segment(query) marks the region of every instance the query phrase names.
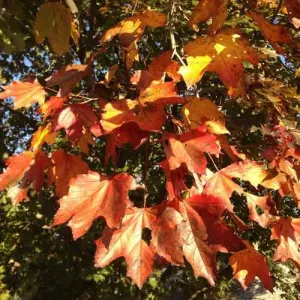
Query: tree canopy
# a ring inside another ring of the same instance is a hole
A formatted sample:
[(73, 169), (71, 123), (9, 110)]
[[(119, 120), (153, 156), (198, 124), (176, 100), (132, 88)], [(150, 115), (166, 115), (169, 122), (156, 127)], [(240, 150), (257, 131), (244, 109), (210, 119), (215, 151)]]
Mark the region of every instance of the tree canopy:
[[(148, 299), (172, 298), (180, 290), (182, 299), (194, 299), (205, 293), (224, 299), (232, 283), (237, 282), (246, 290), (257, 277), (265, 289), (271, 292), (278, 287), (288, 299), (297, 299), (300, 283), (294, 278), (300, 268), (300, 132), (298, 128), (300, 108), (300, 0), (237, 0), (101, 1), (95, 0), (35, 1), (1, 0), (0, 5), (0, 78), (1, 82), (0, 103), (1, 126), (0, 153), (3, 159), (0, 179), (1, 201), (1, 247), (0, 276), (4, 290), (22, 297), (31, 298), (95, 299), (99, 296)], [(287, 290), (283, 275), (294, 280), (294, 287)]]

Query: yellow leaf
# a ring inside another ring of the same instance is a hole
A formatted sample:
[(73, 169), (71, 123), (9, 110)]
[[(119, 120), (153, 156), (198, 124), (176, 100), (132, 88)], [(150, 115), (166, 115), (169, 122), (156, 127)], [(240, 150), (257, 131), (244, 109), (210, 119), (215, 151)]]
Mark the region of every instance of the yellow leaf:
[(224, 115), (220, 112), (215, 104), (211, 100), (207, 99), (201, 99), (193, 97), (186, 97), (187, 102), (183, 107), (183, 115), (185, 124), (189, 125), (192, 129), (196, 128), (200, 125), (205, 124), (208, 128), (209, 132), (217, 135), (230, 133), (225, 126), (225, 120)]
[(71, 24), (71, 36), (77, 46), (78, 44), (78, 43), (80, 35), (78, 28), (78, 26), (76, 22), (75, 21), (74, 19)]
[(205, 56), (201, 56), (193, 57), (191, 56), (187, 57), (187, 61), (188, 65), (180, 67), (178, 73), (181, 74), (188, 88), (192, 86), (197, 82), (201, 80), (204, 74), (207, 70), (207, 68), (210, 64), (212, 62), (212, 58), (210, 56), (204, 55)]
[(235, 97), (239, 95), (243, 96), (246, 94), (243, 62), (248, 61), (254, 65), (258, 64), (257, 56), (253, 48), (249, 47), (247, 41), (243, 39), (237, 30), (233, 29), (227, 29), (214, 36), (210, 37), (201, 37), (192, 42), (188, 43), (184, 48), (185, 52), (188, 56), (187, 61), (189, 65), (180, 67), (179, 73), (183, 76), (188, 88), (200, 80), (206, 71), (217, 73), (224, 84), (229, 90), (229, 95)]
[(56, 132), (52, 132), (52, 127), (50, 122), (48, 125), (39, 127), (37, 131), (33, 134), (31, 145), (31, 149), (35, 150), (42, 146), (45, 141), (48, 144), (53, 144), (55, 141), (56, 136)]
[(34, 30), (35, 28), (35, 38), (37, 43), (40, 44), (47, 38), (53, 50), (56, 54), (61, 55), (68, 51), (69, 47), (69, 40), (71, 35), (72, 25), (72, 19), (73, 19), (71, 11), (63, 5), (59, 3), (46, 2), (42, 4), (36, 16)]

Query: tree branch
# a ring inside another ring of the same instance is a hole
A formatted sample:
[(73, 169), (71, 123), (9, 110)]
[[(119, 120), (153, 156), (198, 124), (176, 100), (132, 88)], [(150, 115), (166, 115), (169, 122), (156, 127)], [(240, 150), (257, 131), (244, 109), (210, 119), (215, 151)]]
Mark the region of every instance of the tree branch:
[(177, 50), (177, 45), (174, 32), (173, 23), (173, 14), (175, 10), (175, 1), (177, 0), (170, 0), (169, 7), (168, 25), (170, 37), (171, 45), (171, 47), (173, 51), (173, 56), (175, 56), (179, 59), (180, 63), (184, 66), (186, 66), (185, 62), (182, 59)]

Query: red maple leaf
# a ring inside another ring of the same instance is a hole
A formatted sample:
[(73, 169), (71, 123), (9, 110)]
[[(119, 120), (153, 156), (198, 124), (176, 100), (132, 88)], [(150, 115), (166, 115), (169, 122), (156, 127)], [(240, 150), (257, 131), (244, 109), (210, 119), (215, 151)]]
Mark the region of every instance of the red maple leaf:
[(119, 226), (124, 215), (127, 207), (131, 205), (130, 201), (127, 194), (129, 190), (135, 187), (135, 182), (133, 177), (125, 173), (119, 174), (110, 179), (105, 178), (100, 181), (100, 173), (89, 171), (88, 174), (82, 174), (70, 180), (69, 185), (70, 186), (68, 194), (59, 200), (60, 207), (55, 216), (53, 224), (54, 225), (62, 224), (69, 220), (68, 225), (71, 227), (74, 240), (85, 234), (92, 224), (95, 219), (101, 216), (105, 218), (108, 226), (112, 228)]

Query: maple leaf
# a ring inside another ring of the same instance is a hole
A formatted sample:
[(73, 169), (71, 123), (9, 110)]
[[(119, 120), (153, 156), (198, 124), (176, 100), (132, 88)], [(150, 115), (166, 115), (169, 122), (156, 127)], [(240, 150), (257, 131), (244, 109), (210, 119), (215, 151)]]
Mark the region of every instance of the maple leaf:
[(230, 198), (234, 191), (241, 195), (243, 190), (242, 189), (239, 185), (235, 183), (232, 179), (220, 170), (220, 171), (215, 173), (207, 182), (204, 189), (204, 193), (209, 195), (213, 195), (223, 200), (226, 204), (226, 208), (230, 211), (232, 212), (233, 210), (232, 203), (231, 205)]
[(211, 35), (215, 34), (222, 26), (225, 21), (227, 17), (227, 7), (229, 3), (229, 0), (199, 0), (198, 4), (193, 11), (192, 15), (189, 21), (189, 25), (192, 26), (197, 23), (206, 21), (212, 18), (212, 23), (208, 27), (208, 34)]
[(184, 97), (188, 101), (182, 108), (184, 120), (185, 124), (189, 125), (192, 129), (196, 128), (201, 125), (206, 125), (209, 133), (216, 134), (224, 134), (229, 133), (225, 126), (225, 119), (224, 115), (220, 112), (215, 104), (211, 100), (207, 99), (191, 97)]
[(53, 130), (57, 131), (63, 128), (65, 129), (67, 134), (70, 139), (74, 141), (80, 138), (84, 133), (84, 128), (89, 128), (99, 120), (93, 111), (92, 107), (87, 104), (72, 104), (68, 106), (56, 112), (56, 113), (52, 120)]
[(110, 179), (105, 178), (100, 181), (100, 173), (89, 171), (88, 174), (81, 174), (76, 177), (71, 179), (69, 183), (70, 188), (68, 194), (59, 200), (60, 207), (55, 216), (53, 224), (54, 225), (62, 224), (69, 220), (68, 225), (71, 227), (74, 239), (77, 239), (87, 232), (91, 226), (93, 221), (101, 216), (105, 218), (107, 224), (110, 228), (119, 227), (122, 219), (125, 213), (126, 208), (131, 205), (131, 203), (127, 194), (129, 190), (135, 188), (135, 182), (133, 177), (125, 173), (119, 174)]
[(179, 73), (182, 75), (187, 86), (190, 87), (200, 80), (206, 71), (217, 73), (224, 84), (229, 90), (228, 94), (234, 97), (238, 95), (243, 95), (246, 93), (245, 89), (244, 72), (243, 61), (248, 61), (254, 65), (258, 64), (257, 56), (253, 48), (249, 47), (246, 41), (236, 29), (227, 29), (214, 36), (210, 37), (201, 37), (192, 42), (188, 43), (184, 48), (185, 52), (188, 56), (187, 59), (188, 65), (180, 68)]
[(80, 80), (84, 77), (88, 75), (91, 71), (90, 65), (68, 65), (63, 67), (59, 70), (55, 72), (52, 76), (47, 79), (47, 87), (51, 87), (56, 85), (60, 85), (59, 97), (63, 97), (67, 95), (68, 95)]
[(288, 11), (289, 18), (293, 24), (296, 28), (300, 28), (300, 1), (298, 0), (285, 0), (286, 7)]
[(204, 193), (218, 197), (223, 200), (226, 204), (226, 208), (230, 211), (232, 211), (232, 205), (230, 201), (230, 198), (233, 192), (236, 192), (241, 195), (244, 192), (242, 188), (231, 179), (234, 178), (240, 178), (241, 180), (248, 181), (254, 186), (257, 187), (264, 179), (267, 175), (267, 171), (262, 167), (264, 166), (256, 162), (248, 161), (241, 162), (235, 163), (227, 167), (222, 169), (214, 174), (207, 182), (204, 189)]
[(225, 203), (222, 199), (209, 195), (202, 194), (200, 195), (196, 195), (184, 200), (186, 202), (200, 215), (204, 223), (208, 235), (206, 241), (213, 251), (228, 252), (233, 252), (238, 251), (244, 248), (245, 246), (240, 238), (233, 232), (232, 228), (222, 222), (222, 218), (221, 217), (226, 207)]
[(142, 91), (148, 87), (154, 81), (160, 81), (163, 77), (165, 73), (175, 81), (179, 81), (182, 77), (177, 73), (179, 69), (179, 63), (173, 60), (172, 59), (173, 51), (167, 51), (155, 57), (154, 57), (148, 68), (148, 70), (136, 71), (134, 75), (130, 78), (131, 83), (137, 85), (140, 90)]
[(17, 155), (15, 155), (7, 159), (6, 162), (7, 168), (5, 172), (0, 175), (0, 190), (4, 190), (6, 187), (11, 186), (18, 184), (21, 180), (26, 172), (30, 167), (33, 162), (33, 153), (28, 151), (27, 151)]
[(178, 168), (171, 170), (170, 167), (168, 160), (167, 159), (161, 162), (160, 161), (160, 165), (164, 170), (166, 174), (166, 189), (168, 193), (170, 201), (178, 197), (181, 193), (183, 191), (187, 190), (187, 188), (184, 182), (184, 181), (186, 174), (186, 166), (182, 165)]
[(104, 35), (101, 40), (103, 42), (108, 42), (112, 40), (117, 34), (120, 41), (121, 46), (126, 47), (126, 48), (143, 34), (146, 26), (153, 27), (151, 28), (161, 27), (165, 25), (166, 21), (166, 16), (162, 13), (157, 12), (153, 11), (144, 11), (144, 12), (137, 14), (122, 21), (115, 26), (106, 31)]
[[(245, 193), (246, 198), (247, 200), (247, 204), (249, 211), (249, 218), (252, 220), (257, 222), (260, 226), (264, 227), (268, 227), (269, 224), (273, 221), (274, 221), (274, 216), (272, 216), (270, 212), (273, 207), (275, 206), (274, 204), (268, 195), (266, 196), (256, 196), (252, 194), (248, 193)], [(257, 207), (258, 207), (263, 210), (263, 211), (262, 215), (257, 212)]]
[(273, 290), (273, 284), (268, 265), (264, 256), (256, 251), (250, 243), (246, 241), (244, 241), (247, 247), (246, 249), (237, 252), (232, 255), (229, 260), (229, 264), (232, 266), (234, 274), (234, 278), (236, 278), (241, 284), (244, 289), (245, 289), (252, 283), (256, 276), (259, 277), (265, 289), (267, 289), (272, 292)]
[(36, 79), (34, 82), (25, 82), (15, 81), (8, 85), (3, 87), (4, 91), (0, 93), (0, 99), (4, 99), (10, 97), (14, 97), (14, 109), (18, 109), (22, 107), (28, 107), (35, 103), (43, 104), (45, 100), (46, 93), (44, 89)]
[(64, 98), (52, 96), (49, 100), (44, 103), (39, 109), (39, 113), (43, 114), (43, 118), (46, 119), (47, 119), (47, 117), (54, 114), (63, 107), (64, 103), (64, 102), (66, 99)]
[(204, 173), (206, 169), (207, 162), (203, 152), (207, 152), (211, 154), (220, 154), (220, 147), (216, 142), (216, 138), (212, 135), (206, 133), (206, 127), (202, 126), (192, 130), (189, 132), (177, 136), (173, 134), (165, 134), (163, 143), (165, 151), (171, 170), (179, 168), (184, 162), (189, 170), (189, 171), (199, 173)]
[(283, 54), (284, 52), (282, 48), (278, 46), (278, 43), (289, 43), (291, 36), (290, 32), (287, 28), (283, 27), (283, 26), (270, 24), (264, 17), (256, 12), (252, 11), (248, 13), (248, 16), (253, 19), (265, 37), (272, 45), (277, 52), (278, 53)]
[(274, 261), (286, 261), (290, 259), (294, 261), (300, 270), (300, 254), (299, 250), (300, 238), (300, 219), (292, 218), (280, 218), (279, 222), (274, 225), (272, 228), (271, 240), (272, 239), (278, 240), (278, 244), (273, 257)]
[(76, 177), (77, 175), (87, 173), (89, 169), (87, 164), (78, 156), (72, 155), (67, 153), (62, 150), (58, 150), (53, 152), (51, 158), (52, 164), (48, 171), (48, 185), (55, 183), (56, 189), (56, 194), (58, 197), (62, 197), (68, 193), (69, 187), (68, 182), (69, 184), (70, 179)]
[(160, 215), (155, 222), (151, 226), (152, 230), (151, 234), (152, 238), (151, 243), (155, 248), (156, 252), (163, 257), (169, 262), (176, 265), (184, 265), (183, 253), (182, 246), (182, 242), (181, 238), (180, 233), (177, 229), (179, 225), (183, 220), (181, 214), (172, 207), (167, 207)]
[(140, 288), (141, 288), (146, 279), (152, 272), (155, 252), (153, 248), (147, 245), (147, 244), (142, 237), (143, 229), (146, 228), (151, 229), (151, 224), (156, 218), (151, 209), (130, 207), (127, 210), (122, 222), (121, 229), (110, 229), (109, 227), (105, 227), (101, 238), (96, 241), (97, 248), (95, 256), (95, 267), (104, 267), (114, 260), (120, 257), (124, 257), (127, 264), (127, 276), (131, 277), (134, 283)]
[(0, 175), (0, 191), (8, 187), (8, 191), (7, 196), (12, 199), (13, 204), (16, 204), (27, 198), (27, 190), (31, 187), (37, 191), (40, 191), (43, 185), (44, 173), (50, 163), (50, 161), (46, 154), (41, 151), (37, 151), (35, 154), (29, 151), (21, 153), (23, 154), (13, 156), (6, 161), (8, 167), (5, 173)]
[(105, 159), (105, 165), (107, 165), (109, 159), (111, 156), (115, 165), (117, 161), (117, 157), (116, 148), (117, 147), (121, 148), (124, 144), (130, 144), (135, 151), (139, 147), (149, 138), (149, 133), (140, 129), (137, 123), (130, 122), (124, 124), (120, 127), (112, 131), (112, 132), (109, 136), (108, 140), (106, 144)]
[(207, 245), (205, 241), (208, 237), (205, 225), (202, 218), (193, 208), (188, 201), (184, 201), (180, 203), (179, 210), (182, 215), (184, 220), (178, 227), (179, 232), (181, 237), (183, 241), (182, 248), (183, 246), (183, 253), (187, 260), (191, 265), (194, 271), (195, 277), (200, 276), (206, 278), (211, 285), (214, 285), (215, 272), (216, 264), (216, 259), (214, 251)]
[(35, 38), (37, 43), (40, 44), (47, 38), (53, 50), (56, 54), (61, 55), (68, 51), (69, 47), (69, 40), (71, 35), (72, 27), (72, 21), (73, 17), (71, 11), (63, 5), (59, 3), (46, 2), (42, 4), (36, 16), (34, 28), (35, 32)]
[(82, 135), (79, 139), (79, 140), (74, 143), (76, 145), (80, 148), (83, 153), (88, 154), (89, 152), (89, 146), (87, 145), (94, 145), (95, 143), (95, 142), (91, 133), (86, 130), (84, 130)]
[(176, 82), (166, 82), (164, 83), (152, 83), (148, 88), (143, 91), (138, 99), (139, 103), (144, 106), (148, 103), (163, 104), (165, 105), (170, 104), (180, 104), (185, 102), (183, 98), (178, 95), (176, 89)]
[(113, 101), (105, 105), (103, 109), (102, 116), (101, 124), (106, 132), (110, 132), (115, 129), (120, 127), (126, 123), (133, 122), (137, 123), (141, 130), (148, 131), (160, 131), (161, 127), (166, 120), (164, 109), (164, 105), (154, 104), (156, 105), (150, 105), (150, 104), (145, 107), (141, 107), (137, 100), (130, 100), (126, 99), (126, 100)]

